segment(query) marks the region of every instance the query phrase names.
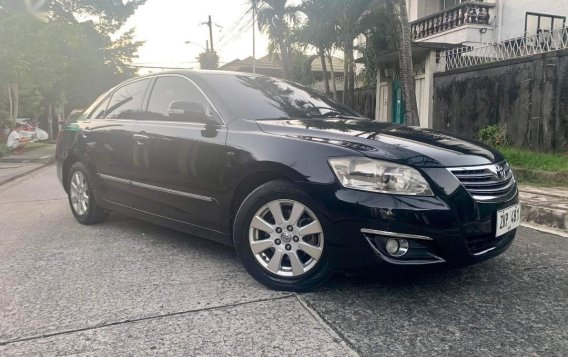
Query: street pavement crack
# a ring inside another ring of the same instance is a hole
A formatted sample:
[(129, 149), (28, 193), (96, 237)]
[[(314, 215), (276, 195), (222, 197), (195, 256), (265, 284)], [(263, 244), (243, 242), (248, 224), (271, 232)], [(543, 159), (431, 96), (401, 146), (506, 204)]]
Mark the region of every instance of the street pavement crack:
[(223, 309), (247, 305), (262, 302), (281, 300), (294, 297), (294, 294), (288, 294), (283, 296), (260, 299), (250, 301), (204, 308), (188, 310), (164, 314), (124, 320), (107, 323), (103, 323), (98, 325), (62, 331), (46, 334), (14, 339), (5, 341), (0, 341), (0, 346), (4, 346), (16, 343), (30, 341), (64, 335), (93, 330), (126, 324), (177, 316), (191, 313)]
[(306, 300), (302, 299), (301, 294), (296, 294), (295, 296), (298, 301), (310, 315), (316, 319), (316, 320), (326, 331), (334, 340), (338, 340), (342, 344), (353, 352), (353, 356), (361, 356), (362, 354), (355, 345), (351, 343), (347, 337), (340, 331), (336, 328), (328, 321), (325, 318), (315, 307)]
[(67, 198), (58, 198), (54, 199), (50, 199), (34, 200), (14, 201), (4, 202), (0, 202), (0, 205), (19, 204), (22, 203), (29, 203), (44, 202), (63, 201), (67, 201)]

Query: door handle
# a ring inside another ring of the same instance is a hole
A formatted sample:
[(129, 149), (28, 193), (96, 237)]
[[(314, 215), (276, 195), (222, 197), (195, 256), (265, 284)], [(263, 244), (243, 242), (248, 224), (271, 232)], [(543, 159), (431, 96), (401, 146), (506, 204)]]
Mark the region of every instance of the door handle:
[(144, 145), (146, 142), (150, 137), (146, 135), (140, 134), (133, 134), (133, 137), (136, 141), (138, 145)]

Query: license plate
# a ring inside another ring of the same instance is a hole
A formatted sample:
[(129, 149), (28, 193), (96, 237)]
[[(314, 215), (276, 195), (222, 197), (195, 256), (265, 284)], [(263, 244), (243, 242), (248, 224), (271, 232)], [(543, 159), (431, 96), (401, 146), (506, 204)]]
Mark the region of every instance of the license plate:
[(521, 216), (521, 207), (520, 203), (515, 205), (504, 209), (497, 212), (496, 233), (496, 238), (520, 226)]

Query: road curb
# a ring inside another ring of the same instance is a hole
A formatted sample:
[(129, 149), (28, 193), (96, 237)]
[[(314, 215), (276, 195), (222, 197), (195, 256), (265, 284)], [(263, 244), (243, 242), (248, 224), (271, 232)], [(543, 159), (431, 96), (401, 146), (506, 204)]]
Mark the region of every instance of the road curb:
[(554, 229), (547, 227), (531, 224), (523, 222), (521, 225), (523, 227), (535, 230), (541, 232), (553, 235), (559, 236), (564, 238), (568, 238), (568, 231), (563, 231)]
[(534, 170), (530, 169), (518, 168), (512, 168), (516, 178), (520, 181), (535, 182), (544, 182), (553, 183), (557, 185), (562, 186), (568, 185), (568, 172), (555, 172)]
[(566, 232), (568, 234), (568, 212), (563, 210), (556, 209), (548, 207), (544, 207), (531, 204), (525, 202), (521, 202), (521, 211), (522, 221), (532, 224)]
[(14, 181), (18, 179), (33, 173), (46, 167), (52, 165), (55, 161), (55, 157), (51, 158), (47, 161), (47, 162), (42, 165), (36, 167), (29, 170), (15, 175), (9, 178), (0, 181), (0, 187), (6, 184)]

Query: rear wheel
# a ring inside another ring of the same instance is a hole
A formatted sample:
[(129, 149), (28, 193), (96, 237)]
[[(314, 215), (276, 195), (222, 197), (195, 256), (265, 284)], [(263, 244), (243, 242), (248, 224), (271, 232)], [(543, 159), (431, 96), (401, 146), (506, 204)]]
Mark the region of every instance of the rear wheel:
[(304, 291), (309, 290), (325, 282), (330, 276), (325, 248), (325, 232), (328, 225), (316, 208), (316, 204), (307, 193), (288, 182), (277, 181), (267, 183), (251, 193), (242, 204), (237, 215), (234, 229), (236, 249), (240, 259), (247, 270), (256, 280), (273, 289), (282, 290)]
[(85, 165), (80, 162), (76, 162), (70, 169), (68, 175), (69, 188), (68, 189), (68, 200), (73, 214), (78, 222), (85, 225), (89, 225), (99, 223), (105, 220), (109, 214), (96, 204), (94, 187), (93, 182)]

